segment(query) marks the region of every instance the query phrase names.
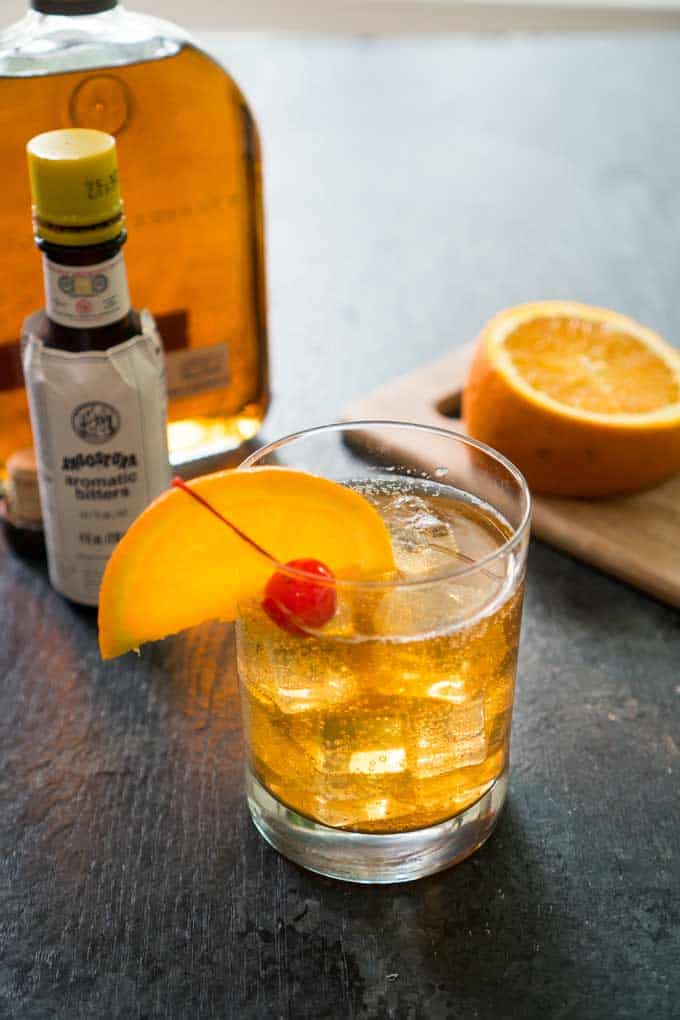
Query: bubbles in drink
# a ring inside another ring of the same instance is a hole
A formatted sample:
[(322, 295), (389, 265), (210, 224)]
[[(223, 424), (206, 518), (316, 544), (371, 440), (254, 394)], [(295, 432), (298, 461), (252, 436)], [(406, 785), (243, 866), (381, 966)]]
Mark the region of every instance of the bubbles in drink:
[(355, 485), (380, 511), (391, 533), (399, 577), (379, 586), (341, 588), (337, 618), (318, 633), (304, 639), (281, 631), (256, 607), (239, 622), (237, 631), (246, 738), (252, 768), (273, 795), (303, 815), (331, 826), (383, 834), (420, 828), (442, 821), (473, 803), (488, 790), (506, 765), (522, 592), (512, 551), (476, 568), (475, 564), (503, 546), (511, 529), (491, 508), (447, 486), (401, 479)]

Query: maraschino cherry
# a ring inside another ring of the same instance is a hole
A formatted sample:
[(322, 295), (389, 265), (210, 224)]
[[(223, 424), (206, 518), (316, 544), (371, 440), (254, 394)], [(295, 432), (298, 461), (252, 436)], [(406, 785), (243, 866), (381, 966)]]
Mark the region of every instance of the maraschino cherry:
[(317, 628), (322, 626), (335, 616), (337, 605), (337, 592), (334, 585), (314, 582), (313, 577), (323, 578), (325, 582), (334, 581), (334, 575), (328, 567), (317, 559), (306, 558), (292, 560), (285, 565), (291, 569), (306, 574), (304, 578), (278, 571), (272, 575), (266, 586), (262, 607), (267, 614), (278, 626), (292, 634), (306, 635), (304, 627)]
[[(332, 619), (337, 609), (337, 591), (333, 584), (334, 574), (323, 562), (312, 558), (290, 560), (285, 566), (307, 576), (299, 577), (279, 569), (270, 578), (266, 586), (262, 608), (274, 623), (289, 633), (301, 636), (308, 636), (306, 628), (319, 628)], [(177, 477), (172, 480), (172, 486), (180, 489), (191, 496), (252, 547), (277, 565), (276, 558), (225, 517), (205, 499), (185, 483), (183, 479)], [(319, 584), (314, 578), (323, 579)]]

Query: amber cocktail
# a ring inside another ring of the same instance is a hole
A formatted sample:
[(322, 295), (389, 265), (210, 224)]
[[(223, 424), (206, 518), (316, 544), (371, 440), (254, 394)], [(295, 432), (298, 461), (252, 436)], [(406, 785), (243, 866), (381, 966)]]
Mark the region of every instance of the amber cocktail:
[(528, 534), (529, 496), (521, 475), (496, 452), (453, 433), (410, 425), (368, 422), (314, 429), (257, 452), (246, 465), (280, 463), (342, 481), (371, 501), (390, 531), (397, 570), (372, 580), (336, 579), (337, 612), (324, 626), (292, 634), (273, 623), (258, 600), (243, 606), (237, 636), (251, 815), (262, 834), (283, 853), (312, 870), (357, 882), (405, 881), (446, 867), (472, 852), (491, 833), (506, 794), (509, 742)]

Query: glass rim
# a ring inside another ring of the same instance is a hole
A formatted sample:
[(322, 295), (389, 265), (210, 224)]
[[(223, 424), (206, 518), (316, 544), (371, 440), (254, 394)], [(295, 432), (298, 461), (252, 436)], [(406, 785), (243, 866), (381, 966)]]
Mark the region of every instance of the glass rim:
[[(522, 473), (509, 459), (489, 445), (452, 429), (394, 419), (346, 419), (302, 429), (284, 436), (255, 450), (238, 465), (236, 471), (254, 467), (261, 459), (301, 439), (324, 433), (342, 432), (358, 428), (387, 428), (417, 430), (457, 442), (481, 452), (494, 461), (500, 464), (517, 483), (521, 500), (524, 504), (520, 522), (511, 535), (496, 549), (466, 566), (452, 569), (443, 568), (423, 577), (401, 578), (389, 580), (336, 578), (326, 581), (314, 576), (314, 583), (335, 588), (382, 590), (425, 586), (458, 577), (467, 577), (483, 569), (498, 559), (511, 553), (521, 542), (530, 525), (532, 508), (532, 497), (527, 483)], [(276, 561), (276, 569), (284, 574), (308, 581), (312, 575)]]

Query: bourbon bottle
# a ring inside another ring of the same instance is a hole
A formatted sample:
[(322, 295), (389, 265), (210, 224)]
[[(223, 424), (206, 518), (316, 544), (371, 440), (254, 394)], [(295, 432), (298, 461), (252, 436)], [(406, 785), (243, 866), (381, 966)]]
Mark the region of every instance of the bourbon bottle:
[(257, 129), (243, 96), (229, 75), (180, 29), (164, 21), (130, 12), (113, 0), (33, 0), (28, 14), (0, 36), (0, 164), (3, 170), (0, 221), (5, 242), (0, 248), (0, 451), (0, 479), (7, 456), (31, 443), (26, 399), (21, 377), (18, 329), (23, 319), (38, 302), (31, 236), (23, 214), (29, 200), (24, 168), (24, 150), (29, 137), (56, 127), (95, 128), (114, 135), (126, 174), (126, 217), (131, 236), (126, 252), (132, 294), (156, 317), (166, 353), (171, 461), (177, 466), (235, 449), (258, 432), (269, 402), (260, 153)]
[(46, 302), (44, 309), (28, 317), (23, 328), (22, 357), (38, 464), (38, 478), (50, 577), (53, 586), (72, 601), (96, 606), (104, 566), (121, 536), (146, 505), (170, 485), (167, 440), (167, 407), (162, 349), (151, 317), (141, 316), (131, 307), (122, 248), (126, 239), (118, 178), (115, 138), (102, 132), (69, 128), (41, 134), (27, 144), (36, 240), (42, 252)]

